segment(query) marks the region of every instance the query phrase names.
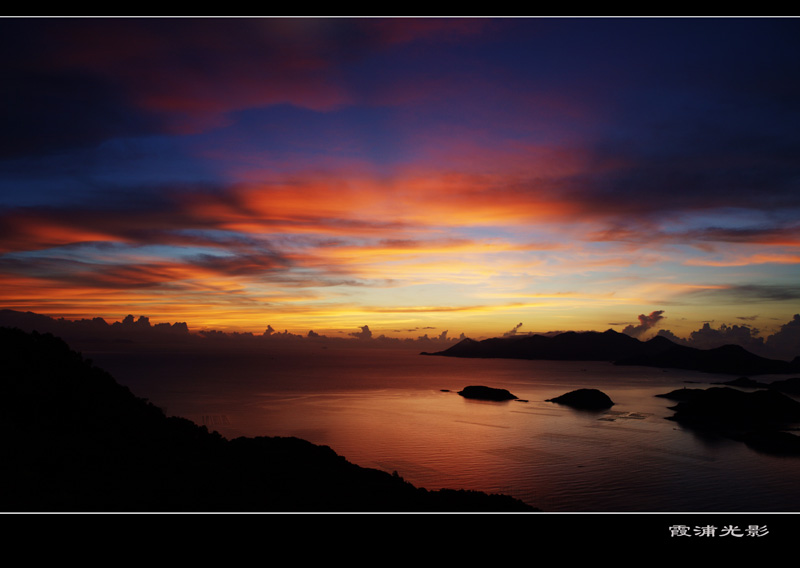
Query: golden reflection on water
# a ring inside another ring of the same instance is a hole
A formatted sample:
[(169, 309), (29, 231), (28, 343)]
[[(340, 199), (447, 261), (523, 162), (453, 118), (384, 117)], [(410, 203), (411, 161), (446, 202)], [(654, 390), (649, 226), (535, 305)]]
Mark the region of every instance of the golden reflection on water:
[[(395, 351), (354, 358), (351, 353), (326, 353), (313, 359), (239, 358), (233, 367), (229, 360), (184, 362), (183, 373), (170, 366), (170, 377), (159, 377), (157, 366), (131, 389), (173, 413), (204, 424), (229, 438), (240, 436), (295, 436), (330, 447), (353, 463), (397, 473), (413, 484), (431, 489), (449, 488), (508, 493), (547, 511), (800, 511), (800, 494), (796, 482), (800, 475), (800, 461), (763, 456), (736, 442), (699, 436), (666, 419), (671, 402), (654, 396), (687, 385), (685, 381), (716, 380), (720, 377), (604, 364), (501, 360), (469, 360), (422, 356)], [(545, 400), (581, 387), (600, 388), (617, 403), (609, 410), (601, 412), (577, 411)], [(509, 390), (521, 399), (499, 403), (464, 399), (455, 392), (475, 383)]]

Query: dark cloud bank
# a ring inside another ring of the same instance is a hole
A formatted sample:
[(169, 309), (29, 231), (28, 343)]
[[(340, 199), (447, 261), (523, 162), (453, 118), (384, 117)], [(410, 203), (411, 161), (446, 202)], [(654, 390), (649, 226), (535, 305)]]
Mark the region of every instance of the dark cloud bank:
[[(18, 328), (29, 332), (52, 333), (63, 338), (80, 349), (134, 346), (161, 349), (205, 347), (212, 348), (326, 347), (390, 347), (424, 349), (429, 347), (444, 349), (464, 339), (464, 333), (457, 337), (448, 337), (448, 330), (429, 337), (427, 333), (415, 338), (398, 338), (374, 333), (366, 324), (342, 337), (327, 336), (311, 330), (304, 334), (276, 330), (269, 324), (262, 333), (203, 330), (191, 332), (186, 322), (152, 324), (147, 316), (128, 316), (121, 321), (109, 323), (102, 318), (72, 320), (51, 317), (31, 312), (0, 310), (0, 327)], [(776, 359), (791, 360), (800, 355), (800, 314), (796, 314), (774, 334), (762, 337), (759, 330), (749, 325), (722, 324), (716, 329), (708, 322), (687, 337), (679, 337), (668, 329), (654, 329), (666, 319), (663, 309), (640, 315), (638, 324), (629, 324), (622, 330), (625, 334), (640, 339), (655, 335), (662, 336), (678, 344), (701, 349), (710, 349), (730, 344), (739, 345), (755, 354)], [(532, 333), (519, 333), (520, 323), (502, 335), (506, 337), (532, 335), (556, 335), (562, 332)]]
[[(792, 319), (780, 327), (779, 332), (763, 337), (758, 329), (749, 325), (721, 324), (717, 329), (707, 322), (699, 329), (691, 332), (688, 337), (680, 337), (668, 329), (658, 329), (655, 335), (664, 337), (680, 345), (702, 349), (712, 349), (726, 345), (738, 345), (758, 355), (780, 359), (790, 360), (800, 354), (800, 314), (795, 314)], [(651, 333), (665, 318), (663, 309), (646, 314), (638, 315), (639, 325), (626, 325), (623, 333), (639, 339)], [(744, 320), (753, 318), (738, 318)]]
[(746, 349), (756, 354), (769, 357), (788, 360), (800, 354), (800, 314), (795, 314), (791, 320), (781, 326), (779, 331), (766, 337), (758, 336), (759, 330), (747, 325), (729, 325), (723, 324), (718, 328), (713, 328), (709, 323), (705, 323), (701, 329), (692, 332), (688, 338), (680, 338), (668, 330), (659, 330), (657, 334), (665, 337), (679, 344), (702, 349), (709, 349), (728, 344), (740, 345)]
[(431, 345), (444, 348), (465, 338), (448, 338), (446, 330), (430, 338), (427, 333), (415, 338), (398, 338), (374, 333), (367, 324), (344, 337), (327, 336), (311, 330), (304, 334), (276, 330), (269, 324), (262, 333), (242, 332), (229, 332), (211, 329), (192, 332), (186, 322), (151, 324), (149, 317), (128, 315), (123, 320), (110, 323), (101, 318), (71, 320), (64, 318), (54, 318), (32, 312), (24, 312), (0, 309), (0, 327), (17, 328), (27, 332), (51, 333), (60, 337), (80, 349), (124, 348), (130, 346), (151, 348), (156, 350), (178, 348), (249, 348), (334, 346), (347, 347), (400, 347), (419, 348)]

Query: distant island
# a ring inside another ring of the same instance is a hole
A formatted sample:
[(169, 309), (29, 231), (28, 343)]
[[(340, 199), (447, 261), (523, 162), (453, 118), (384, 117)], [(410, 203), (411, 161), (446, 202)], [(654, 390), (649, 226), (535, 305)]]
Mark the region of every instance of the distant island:
[(515, 512), (532, 512), (538, 510), (510, 496), (454, 489), (429, 490), (413, 486), (396, 474), (353, 465), (328, 447), (315, 445), (302, 439), (278, 437), (242, 437), (229, 440), (184, 418), (167, 417), (161, 409), (135, 395), (54, 335), (0, 327), (0, 421), (4, 464), (0, 471), (0, 506), (4, 512)]
[(800, 355), (790, 362), (766, 358), (752, 353), (737, 345), (727, 345), (712, 349), (701, 349), (679, 345), (660, 335), (646, 341), (641, 341), (628, 335), (610, 329), (604, 332), (567, 332), (552, 336), (530, 335), (495, 338), (479, 341), (467, 338), (445, 350), (431, 353), (422, 351), (421, 355), (471, 358), (497, 358), (574, 361), (610, 361), (617, 365), (642, 366), (700, 371), (711, 373), (749, 375), (770, 374), (786, 374), (800, 372)]

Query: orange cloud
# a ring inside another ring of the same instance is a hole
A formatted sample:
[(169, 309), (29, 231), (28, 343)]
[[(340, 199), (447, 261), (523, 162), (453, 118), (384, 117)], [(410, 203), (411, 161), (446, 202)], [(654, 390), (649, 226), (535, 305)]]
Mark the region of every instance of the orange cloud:
[(95, 227), (78, 224), (69, 219), (60, 219), (56, 216), (44, 214), (14, 212), (0, 217), (0, 252), (5, 253), (15, 251), (44, 249), (77, 243), (98, 241), (113, 242), (122, 240), (111, 231), (105, 231), (103, 227)]
[(217, 206), (208, 203), (198, 204), (193, 212), (225, 219), (228, 227), (249, 227), (256, 230), (263, 223), (262, 231), (274, 225), (283, 230), (306, 230), (318, 221), (328, 230), (346, 231), (373, 226), (384, 229), (391, 226), (421, 229), (517, 224), (536, 222), (557, 223), (572, 219), (583, 213), (580, 204), (561, 196), (544, 182), (539, 186), (517, 182), (514, 176), (496, 176), (430, 173), (416, 177), (369, 178), (355, 177), (305, 178), (282, 184), (252, 184), (235, 188), (228, 196), (236, 203)]

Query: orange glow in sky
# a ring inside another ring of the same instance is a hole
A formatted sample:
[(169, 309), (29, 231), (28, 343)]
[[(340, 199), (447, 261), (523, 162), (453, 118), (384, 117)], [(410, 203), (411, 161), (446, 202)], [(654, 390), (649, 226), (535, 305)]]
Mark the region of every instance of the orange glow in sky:
[(265, 328), (347, 335), (363, 327), (394, 336), (439, 335), (497, 336), (522, 323), (525, 331), (624, 329), (642, 314), (664, 311), (658, 326), (684, 336), (707, 322), (774, 330), (800, 310), (800, 173), (798, 23), (795, 19), (503, 18), (272, 18), (218, 19), (2, 19), (5, 50), (14, 49), (3, 84), (10, 117), (0, 155), (0, 307), (60, 317), (121, 319), (131, 313), (163, 322), (186, 321), (191, 329), (262, 332)]

